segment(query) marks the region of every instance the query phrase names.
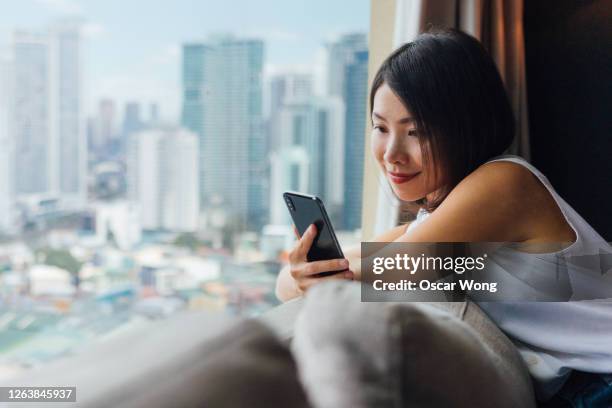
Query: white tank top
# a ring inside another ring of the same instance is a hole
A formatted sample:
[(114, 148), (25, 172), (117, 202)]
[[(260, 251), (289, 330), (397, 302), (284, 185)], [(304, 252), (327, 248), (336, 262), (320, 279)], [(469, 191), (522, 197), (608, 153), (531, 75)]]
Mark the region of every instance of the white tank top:
[[(477, 296), (471, 297), (509, 337), (515, 344), (524, 359), (536, 385), (536, 390), (541, 398), (547, 399), (559, 390), (572, 370), (596, 373), (612, 373), (612, 247), (564, 200), (558, 195), (546, 177), (523, 158), (508, 155), (494, 158), (488, 162), (509, 161), (525, 166), (544, 184), (556, 202), (565, 218), (576, 234), (576, 242), (561, 251), (543, 254), (531, 254), (510, 250), (503, 255), (505, 264), (511, 262), (523, 268), (528, 267), (528, 272), (554, 276), (558, 273), (559, 257), (589, 256), (589, 262), (600, 262), (593, 267), (601, 270), (602, 279), (595, 281), (580, 280), (580, 270), (572, 271), (573, 265), (566, 262), (573, 292), (578, 297), (583, 294), (585, 298), (606, 300), (592, 300), (565, 302), (479, 302)], [(422, 208), (407, 229), (408, 233), (425, 221), (430, 214)]]

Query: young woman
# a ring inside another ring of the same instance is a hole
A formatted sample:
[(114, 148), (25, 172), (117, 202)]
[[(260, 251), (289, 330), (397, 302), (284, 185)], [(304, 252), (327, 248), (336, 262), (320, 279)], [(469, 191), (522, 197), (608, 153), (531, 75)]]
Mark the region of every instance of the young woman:
[[(512, 142), (515, 132), (513, 116), (502, 81), (493, 61), (478, 41), (466, 34), (452, 30), (422, 34), (413, 42), (404, 45), (391, 54), (382, 65), (373, 82), (370, 97), (372, 128), (372, 153), (398, 198), (419, 203), (421, 207), (414, 222), (391, 229), (369, 241), (386, 242), (509, 242), (529, 244), (557, 243), (560, 250), (547, 253), (510, 255), (517, 268), (525, 267), (524, 256), (531, 256), (528, 266), (555, 277), (559, 256), (584, 255), (594, 251), (609, 251), (609, 246), (555, 191), (544, 175), (524, 160), (515, 156), (502, 156)], [(479, 305), (512, 340), (525, 358), (543, 396), (550, 396), (559, 389), (572, 370), (597, 373), (612, 373), (612, 302), (520, 303), (484, 303)], [(277, 283), (277, 295), (282, 301), (299, 296), (315, 284), (331, 280), (360, 278), (359, 261), (361, 255), (358, 248), (345, 251), (347, 259), (306, 263), (306, 254), (316, 233), (312, 225), (289, 255), (290, 265), (280, 272)], [(612, 283), (602, 278), (601, 282), (582, 289), (611, 294)], [(343, 271), (334, 275), (321, 277), (317, 274), (327, 271)]]

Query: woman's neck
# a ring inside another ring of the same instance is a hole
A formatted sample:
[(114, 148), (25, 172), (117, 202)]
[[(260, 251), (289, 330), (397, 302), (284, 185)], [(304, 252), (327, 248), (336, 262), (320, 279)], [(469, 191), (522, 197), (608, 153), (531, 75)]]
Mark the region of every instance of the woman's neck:
[(427, 194), (425, 197), (425, 204), (423, 207), (424, 208), (428, 207), (427, 206), (426, 204), (434, 201), (436, 197), (439, 197), (442, 192), (442, 189), (439, 189)]

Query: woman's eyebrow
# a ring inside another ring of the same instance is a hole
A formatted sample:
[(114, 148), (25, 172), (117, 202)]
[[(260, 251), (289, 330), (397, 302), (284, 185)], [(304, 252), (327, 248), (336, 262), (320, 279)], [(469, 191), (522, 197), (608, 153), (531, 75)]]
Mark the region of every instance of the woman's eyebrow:
[[(398, 124), (405, 124), (410, 123), (415, 121), (414, 118), (410, 117), (405, 117), (397, 121)], [(386, 122), (386, 120), (383, 116), (376, 112), (374, 112), (373, 111), (372, 116), (377, 118), (381, 120)]]

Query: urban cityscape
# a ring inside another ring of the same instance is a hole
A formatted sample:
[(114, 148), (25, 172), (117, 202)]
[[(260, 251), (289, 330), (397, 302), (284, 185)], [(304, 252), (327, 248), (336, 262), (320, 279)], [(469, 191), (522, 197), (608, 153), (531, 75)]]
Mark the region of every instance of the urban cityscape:
[(366, 32), (345, 32), (320, 45), (324, 53), (323, 66), (266, 72), (267, 40), (253, 36), (211, 33), (200, 41), (186, 40), (180, 46), (180, 105), (175, 120), (162, 119), (160, 100), (119, 102), (110, 95), (95, 101), (95, 109), (86, 109), (85, 95), (91, 87), (83, 60), (87, 52), (82, 22), (66, 20), (12, 31), (10, 43), (0, 54), (0, 378), (61, 356), (80, 346), (185, 310), (204, 310), (253, 317), (278, 304), (274, 291), (275, 279), (296, 239), (281, 193), (290, 189), (322, 197), (342, 245), (360, 241), (362, 180), (366, 115), (368, 51)]

